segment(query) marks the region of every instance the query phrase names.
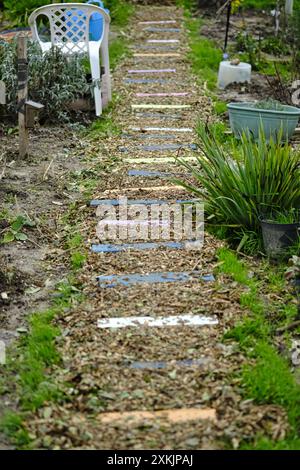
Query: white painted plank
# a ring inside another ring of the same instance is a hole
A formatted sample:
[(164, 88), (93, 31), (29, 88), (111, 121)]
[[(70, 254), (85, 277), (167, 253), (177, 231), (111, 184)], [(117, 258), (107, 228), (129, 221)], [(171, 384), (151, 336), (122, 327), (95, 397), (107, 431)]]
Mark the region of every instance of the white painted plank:
[[(128, 163), (145, 163), (143, 164), (159, 163), (163, 164), (167, 162), (170, 163), (176, 163), (176, 161), (175, 157), (169, 157), (165, 156), (167, 157), (144, 157), (136, 158), (130, 157), (122, 159), (123, 162)], [(183, 157), (185, 161), (197, 161), (197, 159), (198, 158), (190, 156), (192, 157)]]
[(180, 315), (165, 317), (149, 317), (151, 316), (143, 317), (127, 317), (111, 318), (98, 320), (98, 328), (104, 329), (111, 328), (140, 327), (139, 326), (157, 327), (178, 326), (210, 326), (217, 325), (218, 321), (217, 317), (211, 317), (200, 315), (196, 315), (188, 314), (186, 315)]
[(184, 133), (193, 132), (193, 129), (191, 128), (181, 128), (161, 127), (134, 127), (132, 126), (128, 129), (139, 132), (152, 131), (161, 131), (166, 132), (164, 131), (171, 132), (182, 132)]
[(132, 109), (190, 109), (191, 107), (191, 105), (166, 105), (148, 104), (133, 104), (131, 105)]
[(155, 21), (141, 21), (137, 24), (143, 25), (160, 24), (174, 24), (178, 21), (174, 20), (159, 20)]

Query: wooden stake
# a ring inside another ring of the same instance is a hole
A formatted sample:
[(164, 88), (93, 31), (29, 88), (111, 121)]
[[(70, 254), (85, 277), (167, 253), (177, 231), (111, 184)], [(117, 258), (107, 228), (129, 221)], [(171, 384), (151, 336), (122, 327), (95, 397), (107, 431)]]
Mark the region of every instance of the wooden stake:
[(28, 153), (29, 140), (28, 131), (26, 127), (25, 104), (27, 100), (28, 96), (28, 77), (27, 54), (27, 38), (24, 36), (20, 36), (17, 40), (18, 69), (18, 110), (19, 132), (19, 152), (20, 158), (24, 158)]

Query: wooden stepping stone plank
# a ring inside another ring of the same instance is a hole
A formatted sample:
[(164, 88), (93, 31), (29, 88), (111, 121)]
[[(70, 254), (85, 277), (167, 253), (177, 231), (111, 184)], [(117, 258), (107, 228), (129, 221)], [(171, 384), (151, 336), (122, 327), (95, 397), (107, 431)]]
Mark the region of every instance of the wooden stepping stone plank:
[(147, 27), (149, 28), (145, 28), (144, 31), (149, 32), (173, 32), (178, 33), (182, 30), (178, 28), (167, 28), (151, 27)]
[(95, 253), (116, 253), (131, 250), (141, 251), (146, 250), (153, 250), (163, 248), (171, 249), (173, 250), (180, 249), (184, 250), (185, 249), (196, 249), (200, 250), (204, 244), (196, 240), (189, 240), (191, 241), (177, 242), (153, 242), (135, 243), (131, 243), (117, 245), (107, 244), (92, 245), (91, 250)]
[(157, 171), (136, 170), (135, 170), (128, 170), (128, 176), (137, 177), (154, 177), (165, 178), (173, 176), (177, 176), (173, 173), (165, 173)]
[(196, 144), (167, 144), (165, 145), (159, 145), (145, 146), (129, 148), (125, 147), (120, 147), (119, 150), (121, 152), (126, 152), (124, 153), (135, 151), (144, 151), (148, 152), (165, 151), (170, 151), (182, 149), (187, 148), (187, 149), (196, 150), (198, 148)]
[(191, 359), (179, 360), (171, 363), (164, 361), (136, 361), (130, 364), (129, 368), (140, 370), (158, 370), (165, 369), (169, 367), (192, 367), (190, 368), (197, 367), (202, 367), (206, 365), (211, 363), (211, 359), (206, 357), (198, 359)]
[(181, 128), (161, 127), (130, 127), (130, 131), (131, 130), (139, 132), (149, 132), (147, 131), (154, 132), (158, 131), (167, 132), (173, 132), (178, 133), (176, 132), (182, 133), (180, 132), (187, 133), (193, 132), (193, 129), (189, 128)]
[(157, 411), (142, 411), (116, 412), (100, 413), (99, 418), (103, 424), (112, 424), (114, 423), (119, 424), (127, 423), (131, 427), (135, 424), (145, 421), (151, 420), (162, 419), (175, 424), (176, 423), (196, 422), (200, 420), (205, 420), (216, 421), (216, 410), (211, 408), (182, 408), (180, 409), (176, 409)]
[(135, 53), (134, 52), (133, 57), (141, 58), (140, 57), (145, 58), (143, 57), (152, 58), (171, 57), (181, 57), (181, 54), (179, 53)]
[(146, 118), (160, 120), (181, 120), (182, 118), (181, 114), (175, 115), (172, 114), (172, 115), (160, 113), (151, 113), (143, 112), (141, 113), (136, 113), (136, 117)]
[(150, 73), (148, 74), (163, 73), (176, 73), (176, 69), (138, 69), (131, 69), (127, 71), (130, 74), (145, 74)]
[[(176, 162), (176, 158), (175, 156), (171, 157), (164, 156), (162, 157), (136, 157), (132, 158), (132, 157), (123, 159), (123, 162), (131, 164), (147, 164), (151, 163), (160, 164), (170, 163), (175, 164)], [(188, 156), (184, 156), (180, 158), (182, 158), (186, 161), (192, 161), (196, 162), (197, 161), (197, 157)]]
[(156, 21), (141, 21), (137, 24), (141, 25), (160, 24), (175, 24), (178, 22), (175, 20), (160, 20)]
[(150, 39), (146, 41), (148, 42), (146, 43), (154, 43), (158, 44), (163, 43), (177, 43), (181, 42), (177, 39)]
[(170, 83), (170, 80), (162, 79), (131, 79), (128, 78), (124, 79), (125, 84), (126, 83), (133, 84), (150, 84), (157, 83), (159, 84)]
[(191, 107), (191, 105), (184, 105), (180, 104), (172, 105), (168, 105), (150, 104), (133, 104), (131, 105), (132, 109), (190, 109)]
[(218, 321), (216, 317), (209, 317), (201, 315), (190, 315), (181, 315), (165, 317), (131, 317), (111, 318), (98, 320), (98, 328), (107, 329), (147, 326), (148, 327), (162, 327), (187, 326), (213, 326), (218, 324)]
[(182, 97), (187, 96), (190, 94), (187, 92), (171, 92), (169, 93), (135, 93), (135, 96), (138, 97), (178, 97)]
[(128, 134), (121, 134), (121, 138), (122, 137), (126, 139), (135, 139), (144, 140), (148, 139), (159, 140), (172, 140), (176, 139), (176, 136), (173, 134), (151, 134), (143, 133), (141, 134), (134, 134), (136, 135)]
[[(131, 205), (149, 205), (156, 204), (160, 205), (167, 204), (171, 201), (156, 199), (142, 199), (140, 200), (128, 200), (127, 199), (126, 204)], [(95, 207), (96, 207), (100, 205), (104, 205), (119, 206), (120, 204), (120, 200), (118, 199), (105, 199), (99, 200), (95, 199), (90, 202), (90, 206)], [(178, 199), (174, 202), (181, 204), (185, 204), (199, 201), (197, 199), (189, 200), (182, 200)]]
[(202, 275), (195, 271), (191, 273), (185, 272), (175, 273), (177, 272), (155, 272), (147, 274), (138, 274), (116, 275), (106, 275), (98, 276), (99, 287), (104, 288), (110, 288), (118, 286), (130, 286), (136, 284), (152, 284), (159, 283), (182, 282), (188, 282), (192, 280), (199, 279), (203, 281), (208, 282), (214, 281), (214, 276), (210, 274), (211, 275)]

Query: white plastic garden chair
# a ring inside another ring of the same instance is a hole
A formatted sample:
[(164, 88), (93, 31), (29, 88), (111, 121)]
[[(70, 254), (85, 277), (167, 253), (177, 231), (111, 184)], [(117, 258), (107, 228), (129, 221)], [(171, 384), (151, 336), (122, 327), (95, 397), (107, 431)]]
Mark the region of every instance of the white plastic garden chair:
[[(105, 10), (97, 6), (89, 4), (73, 3), (56, 3), (38, 8), (29, 16), (29, 24), (32, 31), (33, 39), (37, 41), (44, 53), (50, 50), (52, 46), (58, 47), (65, 55), (80, 54), (88, 54), (90, 59), (91, 71), (94, 87), (94, 91), (96, 114), (98, 116), (102, 115), (102, 110), (108, 103), (111, 99), (110, 65), (108, 45), (110, 17)], [(98, 13), (102, 15), (104, 24), (102, 36), (98, 41), (93, 41), (89, 40), (90, 34), (90, 21), (91, 17), (94, 13)], [(37, 20), (41, 15), (46, 16), (50, 24), (51, 41), (47, 42), (43, 41), (38, 33)], [(101, 58), (101, 68), (100, 63), (99, 51)]]

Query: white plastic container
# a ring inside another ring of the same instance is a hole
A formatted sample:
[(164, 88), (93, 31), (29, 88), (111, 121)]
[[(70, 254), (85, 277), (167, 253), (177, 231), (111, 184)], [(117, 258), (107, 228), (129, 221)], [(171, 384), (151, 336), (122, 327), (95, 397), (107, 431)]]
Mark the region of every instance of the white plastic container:
[(251, 78), (251, 65), (245, 62), (241, 62), (237, 65), (233, 65), (228, 61), (222, 61), (220, 64), (218, 78), (218, 88), (224, 89), (228, 85), (232, 83), (238, 83), (249, 82), (250, 84)]

